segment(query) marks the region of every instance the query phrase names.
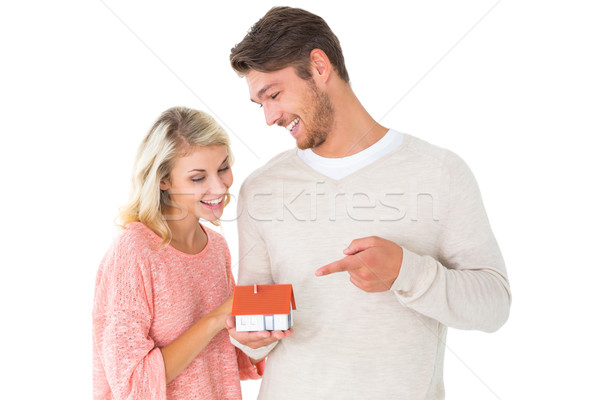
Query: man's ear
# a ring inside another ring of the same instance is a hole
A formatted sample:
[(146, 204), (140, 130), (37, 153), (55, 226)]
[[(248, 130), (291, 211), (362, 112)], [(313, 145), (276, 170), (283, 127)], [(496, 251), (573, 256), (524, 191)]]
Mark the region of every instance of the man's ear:
[(331, 63), (325, 52), (318, 48), (312, 50), (310, 54), (311, 66), (313, 70), (316, 74), (315, 78), (320, 78), (324, 83), (328, 79), (331, 73)]
[(160, 185), (160, 190), (166, 190), (170, 189), (171, 185), (169, 180), (165, 178), (166, 179), (161, 180)]

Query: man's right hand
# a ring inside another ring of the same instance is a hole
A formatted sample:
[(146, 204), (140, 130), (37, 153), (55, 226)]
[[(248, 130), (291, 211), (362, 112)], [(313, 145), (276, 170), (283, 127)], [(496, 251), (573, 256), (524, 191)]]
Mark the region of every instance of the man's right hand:
[(230, 315), (226, 321), (226, 327), (231, 337), (232, 337), (240, 343), (251, 348), (255, 349), (269, 345), (277, 341), (290, 336), (293, 332), (293, 328), (283, 331), (279, 330), (273, 331), (237, 332), (235, 325), (235, 318)]

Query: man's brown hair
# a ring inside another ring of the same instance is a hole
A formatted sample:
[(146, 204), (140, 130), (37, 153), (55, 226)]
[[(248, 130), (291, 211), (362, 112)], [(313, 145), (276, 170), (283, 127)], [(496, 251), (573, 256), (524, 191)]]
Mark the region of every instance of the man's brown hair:
[(310, 54), (313, 49), (319, 49), (325, 52), (337, 73), (346, 82), (350, 82), (339, 40), (322, 18), (303, 9), (287, 7), (273, 7), (259, 21), (254, 24), (241, 42), (232, 48), (230, 56), (231, 67), (240, 75), (244, 76), (251, 70), (262, 72), (273, 72), (293, 65), (298, 76), (306, 80), (311, 79), (310, 64)]

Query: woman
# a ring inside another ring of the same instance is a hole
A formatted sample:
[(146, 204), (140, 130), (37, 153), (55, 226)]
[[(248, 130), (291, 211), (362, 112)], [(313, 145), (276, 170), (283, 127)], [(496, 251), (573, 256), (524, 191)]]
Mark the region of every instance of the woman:
[(230, 268), (229, 250), (223, 236), (199, 224), (200, 218), (217, 224), (229, 199), (228, 189), (233, 181), (231, 169), (232, 158), (227, 135), (214, 119), (202, 112), (181, 107), (166, 110), (153, 126), (139, 148), (134, 170), (132, 195), (129, 203), (121, 209), (120, 216), (124, 230), (104, 256), (97, 275), (93, 314), (94, 348), (94, 398), (99, 399), (127, 398), (138, 399), (241, 399), (240, 379), (259, 378), (262, 373), (262, 363), (254, 367), (248, 357), (231, 345), (224, 321), (231, 311), (231, 296), (235, 284)]

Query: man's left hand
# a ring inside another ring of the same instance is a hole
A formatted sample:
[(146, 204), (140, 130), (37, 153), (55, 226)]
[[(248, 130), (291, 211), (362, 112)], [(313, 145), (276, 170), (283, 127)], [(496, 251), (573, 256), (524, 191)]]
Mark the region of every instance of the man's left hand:
[(403, 257), (403, 249), (393, 242), (376, 236), (361, 238), (353, 240), (344, 253), (346, 257), (322, 267), (316, 271), (316, 276), (322, 276), (338, 272), (347, 271), (350, 275), (350, 281), (359, 288), (367, 292), (381, 292), (390, 290), (399, 273)]

